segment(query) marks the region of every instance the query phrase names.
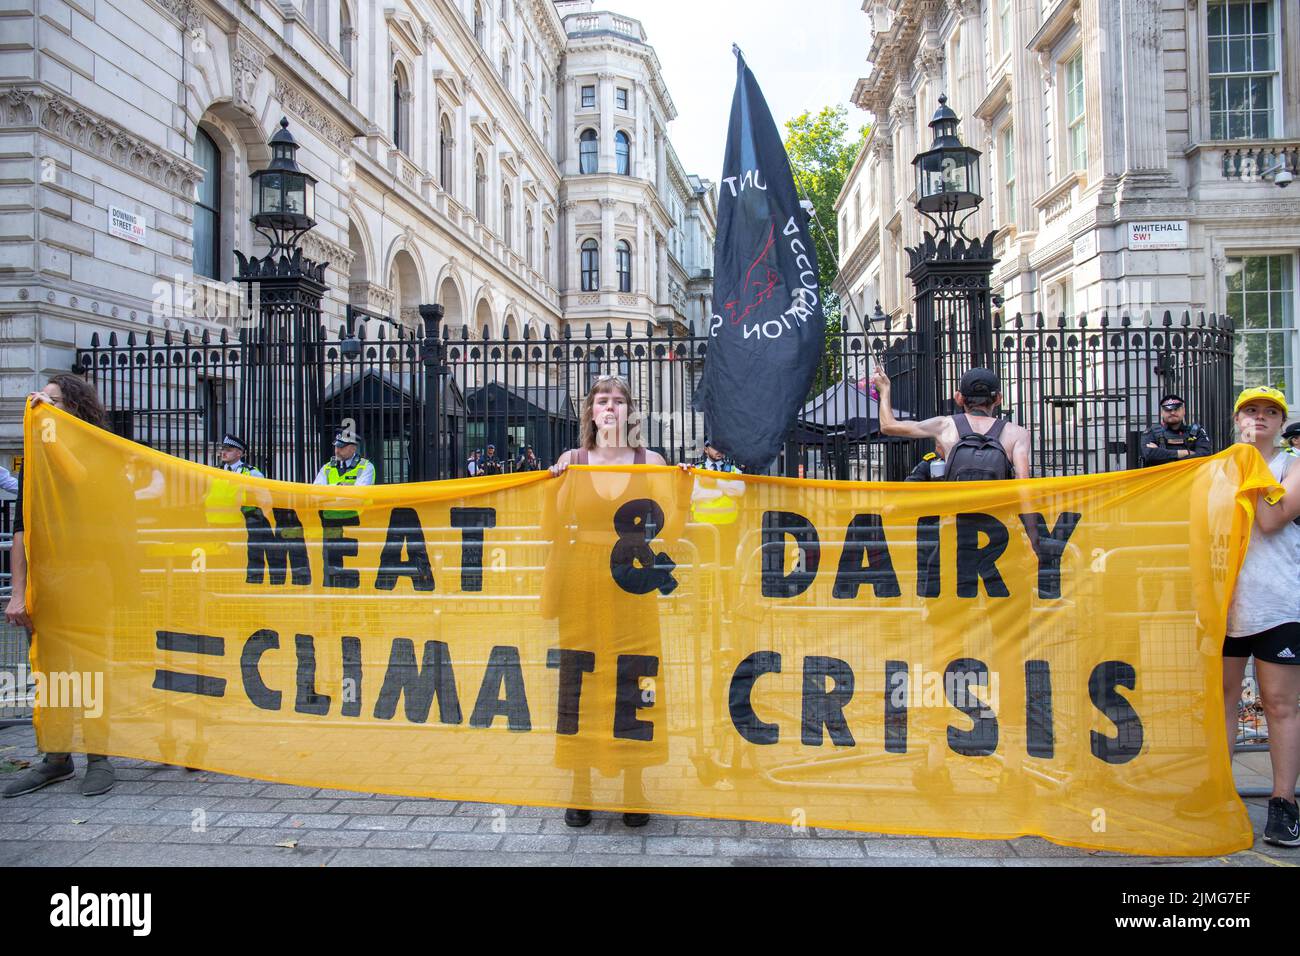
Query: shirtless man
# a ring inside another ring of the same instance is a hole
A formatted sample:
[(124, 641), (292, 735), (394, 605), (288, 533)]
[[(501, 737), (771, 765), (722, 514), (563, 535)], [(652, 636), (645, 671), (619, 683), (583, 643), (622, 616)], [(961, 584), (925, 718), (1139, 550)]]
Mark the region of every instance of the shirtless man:
[[(933, 439), (941, 456), (948, 460), (950, 451), (961, 439), (952, 416), (938, 416), (919, 422), (896, 420), (890, 399), (890, 379), (882, 368), (876, 367), (872, 380), (879, 395), (880, 430), (883, 434), (918, 439)], [(997, 421), (995, 413), (1001, 402), (1000, 382), (996, 374), (989, 369), (974, 368), (964, 374), (954, 395), (955, 403), (966, 415), (972, 429), (981, 434), (988, 433)], [(1027, 429), (1006, 421), (999, 439), (1013, 467), (1015, 479), (1030, 478), (1031, 439)]]

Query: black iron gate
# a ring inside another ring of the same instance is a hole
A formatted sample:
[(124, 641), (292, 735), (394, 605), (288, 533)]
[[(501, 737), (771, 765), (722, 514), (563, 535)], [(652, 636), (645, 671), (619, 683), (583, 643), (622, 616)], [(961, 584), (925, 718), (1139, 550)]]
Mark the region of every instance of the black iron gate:
[[(642, 439), (673, 462), (699, 456), (703, 418), (691, 407), (709, 344), (706, 337), (636, 333), (630, 326), (574, 329), (513, 338), (441, 323), (441, 309), (425, 305), (419, 332), (390, 322), (358, 322), (353, 330), (281, 340), (257, 328), (214, 336), (110, 336), (78, 352), (79, 369), (97, 384), (118, 433), (179, 457), (215, 464), (222, 435), (232, 431), (249, 441), (253, 462), (273, 478), (309, 482), (329, 454), (332, 430), (352, 424), (383, 482), (464, 477), (469, 455), (491, 443), (509, 471), (529, 445), (545, 467), (575, 442), (583, 398), (598, 375), (619, 374), (628, 380), (641, 413)], [(1136, 466), (1139, 434), (1158, 418), (1157, 399), (1166, 390), (1184, 393), (1192, 419), (1206, 427), (1217, 449), (1230, 441), (1233, 331), (1227, 318), (1168, 314), (1158, 319), (992, 316), (980, 345), (1003, 380), (1005, 414), (1034, 435), (1034, 475), (1096, 473)], [(876, 408), (869, 381), (873, 365), (881, 362), (894, 380), (894, 401), (903, 414), (929, 414), (937, 396), (950, 396), (967, 364), (967, 317), (932, 318), (933, 348), (907, 319), (873, 321), (869, 332), (844, 332), (829, 338), (830, 388), (810, 397), (773, 472), (855, 480), (898, 480), (926, 449), (879, 435)]]

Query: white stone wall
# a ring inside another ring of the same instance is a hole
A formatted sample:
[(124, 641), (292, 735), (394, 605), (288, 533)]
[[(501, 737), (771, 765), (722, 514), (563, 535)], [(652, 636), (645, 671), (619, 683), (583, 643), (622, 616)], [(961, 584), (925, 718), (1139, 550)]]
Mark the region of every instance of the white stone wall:
[[(902, 248), (915, 236), (919, 217), (911, 205), (910, 160), (929, 143), (924, 123), (934, 109), (935, 77), (953, 77), (936, 59), (953, 54), (980, 66), (979, 82), (955, 97), (963, 142), (984, 150), (982, 180), (986, 202), (972, 234), (997, 229), (994, 287), (1012, 314), (1069, 306), (1074, 314), (1108, 312), (1223, 311), (1226, 261), (1233, 256), (1270, 253), (1288, 256), (1294, 271), (1300, 268), (1300, 186), (1283, 191), (1267, 182), (1224, 176), (1225, 155), (1254, 148), (1295, 149), (1300, 145), (1300, 50), (1290, 39), (1300, 34), (1300, 6), (1276, 0), (1279, 63), (1273, 140), (1216, 142), (1210, 139), (1207, 75), (1207, 0), (1187, 4), (1171, 0), (1070, 0), (1051, 4), (1014, 0), (1011, 49), (999, 49), (995, 1), (903, 2), (867, 5), (875, 34), (867, 55), (873, 66), (854, 91), (854, 102), (871, 113), (875, 131), (840, 196), (837, 212), (852, 225), (854, 192), (872, 197), (861, 217), (872, 233), (842, 235), (839, 286), (846, 292), (879, 287), (884, 310), (898, 315), (912, 309)], [(1065, 151), (1064, 64), (1077, 50), (1083, 52), (1088, 159), (1082, 171), (1069, 170)], [(1138, 252), (1128, 248), (1129, 223), (1150, 220), (1186, 221), (1188, 248)], [(1001, 202), (998, 132), (1015, 123), (1016, 209)], [(1300, 333), (1288, 331), (1294, 369), (1300, 369)], [(895, 195), (869, 189), (873, 181), (895, 185)], [(1300, 315), (1299, 298), (1290, 304), (1291, 316)], [(980, 50), (967, 47), (967, 29)], [(1292, 296), (1300, 282), (1293, 272)]]
[[(512, 0), (482, 0), (483, 43), (474, 38), (474, 0), (312, 0), (280, 4), (207, 0), (32, 0), (4, 17), (6, 44), (0, 54), (0, 326), (0, 457), (18, 447), (23, 396), (54, 371), (66, 370), (93, 334), (234, 330), (240, 313), (232, 250), (263, 254), (266, 243), (252, 231), (249, 173), (269, 161), (268, 139), (284, 116), (298, 144), (298, 164), (317, 178), (315, 229), (302, 241), (307, 256), (329, 263), (323, 317), (333, 332), (351, 305), (414, 324), (418, 303), (442, 301), (448, 322), (501, 333), (623, 318), (649, 324), (674, 316), (671, 299), (659, 291), (667, 232), (665, 162), (666, 124), (676, 113), (638, 22), (601, 13), (617, 36), (569, 37), (562, 16), (591, 13), (591, 3)], [(194, 276), (195, 138), (201, 127), (221, 149), (220, 280)], [(634, 243), (633, 294), (618, 294), (613, 242), (602, 242), (602, 287), (594, 302), (579, 294), (575, 237), (579, 228)], [(595, 75), (603, 94), (594, 120), (601, 124), (601, 174), (578, 176), (574, 79)], [(147, 224), (143, 244), (109, 235), (109, 206), (133, 212)], [(633, 176), (615, 176), (612, 130), (622, 126), (633, 136)], [(451, 172), (444, 178), (438, 131), (445, 115), (451, 130)], [(482, 157), (486, 178), (483, 216), (475, 216), (475, 159)], [(613, 88), (626, 82), (633, 96), (625, 116), (613, 110)], [(407, 92), (394, 104), (393, 77), (400, 68)], [(394, 140), (394, 108), (407, 127), (400, 143)], [(509, 231), (504, 221), (507, 186), (513, 211)], [(345, 2), (353, 28), (345, 37), (341, 14)], [(508, 82), (501, 74), (502, 53), (510, 58)], [(526, 222), (534, 229), (530, 256)]]

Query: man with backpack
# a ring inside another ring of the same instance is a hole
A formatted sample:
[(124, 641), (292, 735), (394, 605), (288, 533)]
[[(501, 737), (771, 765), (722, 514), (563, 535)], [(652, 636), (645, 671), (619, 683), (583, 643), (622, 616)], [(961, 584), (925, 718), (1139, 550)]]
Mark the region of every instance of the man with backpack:
[(891, 381), (882, 368), (877, 367), (872, 378), (879, 397), (879, 419), (881, 434), (917, 439), (933, 439), (946, 467), (942, 480), (952, 481), (1021, 479), (1030, 477), (1031, 439), (1027, 429), (995, 416), (1002, 399), (999, 376), (989, 369), (977, 368), (966, 371), (953, 398), (961, 413), (951, 416), (938, 416), (922, 421), (900, 421), (895, 418), (890, 397)]

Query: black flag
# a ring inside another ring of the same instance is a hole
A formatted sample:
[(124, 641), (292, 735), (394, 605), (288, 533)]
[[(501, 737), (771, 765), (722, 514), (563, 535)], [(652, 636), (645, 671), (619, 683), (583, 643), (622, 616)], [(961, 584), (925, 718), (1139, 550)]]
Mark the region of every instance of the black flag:
[(816, 255), (805, 213), (799, 201), (782, 141), (755, 78), (737, 49), (737, 71), (719, 199), (714, 268), (713, 315), (710, 322), (708, 351), (697, 405), (704, 411), (706, 433), (713, 446), (732, 456), (748, 472), (763, 472), (777, 455), (798, 410), (805, 404), (822, 351), (825, 333)]

